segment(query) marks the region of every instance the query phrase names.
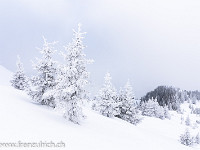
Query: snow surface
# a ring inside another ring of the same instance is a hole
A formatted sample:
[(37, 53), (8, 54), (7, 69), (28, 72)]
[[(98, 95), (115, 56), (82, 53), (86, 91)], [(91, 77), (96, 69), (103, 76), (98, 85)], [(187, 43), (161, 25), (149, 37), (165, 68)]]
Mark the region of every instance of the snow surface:
[[(30, 142), (49, 141), (58, 142), (62, 141), (65, 142), (65, 148), (40, 148), (50, 150), (53, 149), (80, 150), (153, 150), (189, 150), (200, 149), (200, 147), (195, 146), (193, 147), (186, 147), (178, 142), (180, 134), (184, 131), (186, 127), (184, 124), (180, 124), (181, 120), (181, 115), (174, 112), (171, 112), (173, 116), (171, 120), (161, 120), (157, 118), (144, 117), (143, 121), (136, 126), (116, 118), (111, 119), (98, 114), (86, 107), (84, 108), (84, 112), (87, 117), (80, 126), (67, 121), (57, 112), (49, 108), (37, 104), (31, 101), (29, 97), (22, 91), (17, 90), (7, 84), (11, 73), (0, 66), (1, 79), (0, 82), (0, 119), (1, 117), (0, 126), (1, 131), (0, 134), (0, 142), (18, 142), (19, 140), (23, 142)], [(26, 148), (3, 148), (8, 150), (23, 149), (28, 149)], [(186, 103), (183, 108), (188, 108)], [(194, 115), (192, 118), (196, 119)], [(31, 148), (34, 149), (40, 149), (38, 148)], [(198, 127), (194, 131), (199, 129)]]
[(8, 71), (7, 69), (0, 65), (0, 85), (8, 85), (6, 86), (10, 85), (10, 80), (12, 76), (12, 72)]

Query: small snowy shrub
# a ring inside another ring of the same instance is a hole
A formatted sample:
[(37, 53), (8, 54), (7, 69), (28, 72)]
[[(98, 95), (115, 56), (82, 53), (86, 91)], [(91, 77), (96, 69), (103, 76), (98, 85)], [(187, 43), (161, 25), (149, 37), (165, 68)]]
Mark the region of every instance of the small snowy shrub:
[(170, 119), (171, 119), (171, 114), (170, 116), (169, 110), (167, 106), (165, 106), (164, 109), (164, 114), (165, 118)]
[(200, 108), (195, 108), (193, 111), (194, 114), (196, 114), (200, 115)]
[(15, 72), (11, 81), (10, 81), (12, 86), (17, 89), (21, 90), (25, 90), (28, 86), (28, 80), (26, 76), (25, 75), (23, 65), (21, 61), (20, 62), (20, 58), (18, 55), (18, 59), (16, 63), (17, 67), (17, 71)]
[(199, 133), (198, 133), (195, 138), (195, 142), (196, 144), (200, 144), (200, 140)]
[(181, 144), (188, 146), (192, 146), (194, 144), (194, 140), (193, 136), (192, 138), (188, 129), (186, 129), (186, 130), (182, 135), (181, 133), (180, 140)]
[(190, 120), (189, 115), (188, 115), (185, 121), (185, 123), (188, 127), (189, 126), (191, 125), (191, 121)]

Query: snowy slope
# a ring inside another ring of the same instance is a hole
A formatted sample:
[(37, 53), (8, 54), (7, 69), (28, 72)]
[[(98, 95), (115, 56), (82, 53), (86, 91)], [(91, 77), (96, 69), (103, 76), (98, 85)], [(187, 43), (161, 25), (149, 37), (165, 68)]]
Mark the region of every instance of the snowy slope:
[[(138, 127), (116, 118), (112, 119), (104, 117), (86, 108), (84, 110), (87, 117), (82, 123), (81, 125), (76, 125), (67, 121), (58, 113), (47, 107), (38, 105), (30, 101), (26, 94), (21, 91), (16, 90), (9, 86), (0, 86), (0, 119), (1, 117), (0, 127), (1, 131), (0, 136), (0, 142), (18, 142), (19, 140), (22, 142), (30, 142), (49, 141), (58, 142), (62, 141), (65, 142), (65, 148), (54, 148), (55, 149), (84, 150), (148, 150), (185, 150), (200, 149), (200, 147), (195, 147), (193, 148), (182, 145), (178, 142), (179, 136), (185, 129), (185, 125), (180, 125), (180, 116), (175, 113), (171, 120), (164, 120), (146, 117)], [(23, 149), (21, 148), (5, 148), (8, 149)], [(53, 148), (45, 148), (49, 150)]]
[(7, 69), (0, 65), (0, 78), (1, 76), (0, 81), (0, 85), (5, 85), (3, 86), (7, 85), (10, 85), (10, 82), (9, 82), (12, 76), (12, 72), (8, 71)]

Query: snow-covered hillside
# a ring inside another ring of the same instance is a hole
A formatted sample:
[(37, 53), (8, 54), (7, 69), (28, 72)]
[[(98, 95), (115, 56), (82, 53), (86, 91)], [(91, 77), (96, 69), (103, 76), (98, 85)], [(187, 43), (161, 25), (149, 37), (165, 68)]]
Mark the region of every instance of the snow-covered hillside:
[[(49, 108), (37, 104), (31, 101), (29, 97), (23, 92), (15, 89), (9, 85), (10, 72), (0, 66), (1, 79), (0, 80), (0, 117), (1, 121), (0, 126), (1, 131), (0, 136), (0, 143), (5, 142), (9, 143), (21, 141), (22, 142), (48, 142), (52, 141), (56, 143), (61, 141), (65, 143), (65, 148), (45, 148), (48, 149), (87, 150), (154, 150), (185, 150), (200, 149), (200, 147), (186, 147), (178, 142), (180, 134), (184, 132), (186, 126), (181, 124), (181, 115), (171, 111), (172, 115), (171, 121), (167, 119), (163, 120), (155, 118), (145, 117), (141, 123), (136, 126), (116, 118), (112, 119), (100, 115), (86, 107), (84, 109), (84, 113), (87, 117), (80, 126), (67, 121), (57, 112)], [(8, 149), (23, 149), (21, 148), (5, 148)], [(187, 110), (187, 105), (183, 107)], [(199, 128), (194, 129), (199, 131)], [(194, 119), (195, 116), (191, 117)]]
[(3, 86), (7, 85), (10, 85), (10, 81), (12, 74), (11, 72), (2, 66), (0, 64), (0, 78), (1, 76), (0, 81), (0, 85), (5, 85)]

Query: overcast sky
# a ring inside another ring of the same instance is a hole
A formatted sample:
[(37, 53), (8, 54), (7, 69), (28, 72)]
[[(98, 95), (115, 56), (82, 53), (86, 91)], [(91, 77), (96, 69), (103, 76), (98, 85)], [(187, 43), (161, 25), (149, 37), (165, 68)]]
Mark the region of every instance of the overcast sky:
[[(72, 37), (72, 28), (76, 29), (78, 23), (82, 23), (82, 30), (88, 32), (84, 41), (87, 46), (85, 52), (88, 58), (93, 58), (96, 62), (88, 67), (91, 74), (92, 87), (97, 89), (102, 85), (104, 75), (108, 70), (113, 78), (113, 84), (118, 88), (124, 85), (128, 78), (130, 79), (137, 97), (143, 96), (147, 91), (152, 90), (159, 85), (171, 85), (185, 89), (192, 90), (196, 89), (200, 90), (200, 0), (102, 0), (21, 0), (0, 0), (0, 64), (12, 71), (16, 69), (15, 63), (17, 54), (20, 55), (25, 67), (27, 74), (32, 72), (30, 59), (34, 60), (34, 57), (40, 56), (36, 47), (41, 47), (43, 43), (42, 36), (44, 35), (49, 42), (54, 41), (59, 41), (57, 48), (59, 51), (64, 49), (62, 46), (70, 42)], [(56, 57), (61, 60), (63, 58)]]

